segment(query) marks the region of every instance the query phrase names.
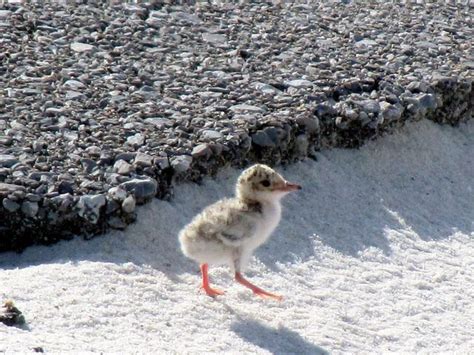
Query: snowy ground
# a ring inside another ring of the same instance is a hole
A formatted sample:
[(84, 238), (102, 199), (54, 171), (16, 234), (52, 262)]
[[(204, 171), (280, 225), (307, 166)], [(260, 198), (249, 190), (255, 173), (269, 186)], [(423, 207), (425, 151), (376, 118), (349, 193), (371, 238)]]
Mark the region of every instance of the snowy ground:
[(215, 180), (208, 179), (200, 186), (188, 184), (178, 187), (173, 202), (156, 201), (140, 209), (140, 222), (127, 230), (89, 241), (78, 239), (49, 247), (32, 247), (20, 255), (10, 253), (0, 255), (0, 298), (12, 298), (28, 320), (25, 329), (0, 326), (0, 352), (32, 352), (34, 347), (41, 347), (47, 352), (201, 353), (205, 352), (301, 354), (356, 352), (413, 352), (432, 353), (451, 351), (465, 353), (474, 350), (474, 121), (459, 128), (444, 127), (425, 121), (357, 150), (333, 150), (320, 153), (318, 162), (306, 161), (280, 170), (289, 180), (301, 183), (305, 189), (285, 199), (283, 221), (269, 242), (258, 251), (247, 276), (258, 285), (286, 296), (283, 302), (261, 300), (233, 281), (226, 268), (211, 268), (211, 282), (227, 291), (225, 296), (213, 300), (198, 290), (198, 266), (181, 256), (175, 235), (204, 206), (231, 192), (239, 171), (226, 170)]

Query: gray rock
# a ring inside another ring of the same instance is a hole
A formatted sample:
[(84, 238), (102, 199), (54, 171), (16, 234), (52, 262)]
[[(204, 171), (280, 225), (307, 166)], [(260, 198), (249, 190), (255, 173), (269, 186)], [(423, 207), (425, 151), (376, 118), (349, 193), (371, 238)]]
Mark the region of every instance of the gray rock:
[(74, 185), (73, 183), (69, 181), (63, 180), (58, 185), (57, 190), (59, 194), (73, 194), (74, 192)]
[(135, 198), (131, 195), (130, 195), (124, 199), (121, 206), (123, 211), (129, 214), (134, 212), (135, 211), (136, 203)]
[(133, 194), (137, 203), (140, 204), (145, 202), (153, 198), (156, 194), (158, 185), (156, 180), (149, 178), (144, 179), (133, 179), (129, 181), (123, 183), (118, 186)]
[(12, 12), (13, 11), (7, 10), (0, 10), (0, 20), (4, 20), (9, 18), (11, 16)]
[(202, 143), (204, 144), (200, 144), (193, 148), (191, 155), (194, 158), (199, 158), (203, 157), (206, 159), (207, 159), (211, 156), (212, 152), (212, 151), (208, 144), (206, 143)]
[(108, 195), (114, 200), (122, 202), (127, 196), (127, 191), (124, 189), (118, 186), (114, 187), (113, 187), (108, 190)]
[(201, 138), (207, 140), (215, 140), (219, 139), (223, 137), (223, 135), (221, 132), (213, 130), (205, 130), (201, 132)]
[(389, 122), (391, 121), (395, 121), (400, 119), (403, 112), (403, 108), (400, 104), (394, 105), (384, 101), (383, 101), (381, 102), (380, 103), (381, 113), (385, 121)]
[(0, 182), (0, 196), (5, 196), (11, 194), (15, 192), (24, 192), (25, 190), (25, 188), (23, 186), (19, 185), (3, 183)]
[(41, 197), (39, 195), (31, 193), (27, 193), (26, 196), (25, 196), (28, 201), (33, 202), (37, 202), (41, 201)]
[(189, 170), (190, 167), (192, 162), (192, 157), (187, 155), (180, 155), (182, 156), (173, 157), (171, 161), (171, 165), (174, 170), (177, 174), (183, 173)]
[(143, 145), (145, 141), (145, 137), (144, 135), (140, 133), (136, 133), (136, 134), (127, 138), (127, 143), (135, 147), (139, 147)]
[(203, 33), (202, 36), (203, 41), (214, 44), (222, 44), (226, 42), (226, 38), (225, 35), (212, 33)]
[(10, 168), (14, 165), (20, 161), (15, 157), (15, 156), (7, 154), (0, 154), (0, 167), (3, 167)]
[(371, 47), (377, 45), (377, 42), (375, 40), (369, 39), (363, 39), (358, 41), (353, 44), (357, 47)]
[(115, 158), (117, 160), (115, 161), (122, 160), (123, 160), (127, 162), (130, 162), (135, 158), (136, 154), (135, 152), (124, 152), (117, 154)]
[(85, 195), (81, 196), (77, 205), (76, 206), (79, 216), (85, 219), (94, 224), (96, 224), (100, 216), (100, 211), (102, 207), (106, 205), (106, 199), (104, 195), (98, 194), (100, 195)]
[(437, 108), (437, 102), (436, 97), (432, 94), (422, 94), (418, 96), (417, 95), (416, 99), (423, 110), (433, 110)]
[(252, 143), (258, 146), (265, 147), (274, 147), (275, 145), (274, 141), (269, 137), (265, 131), (261, 130), (252, 135), (251, 134)]
[(379, 113), (380, 111), (380, 105), (378, 101), (372, 100), (363, 100), (361, 101), (355, 101), (355, 105), (356, 103), (361, 109), (367, 113)]
[(83, 83), (77, 80), (67, 80), (63, 85), (73, 90), (78, 91), (86, 88), (86, 85)]
[(144, 121), (145, 123), (153, 125), (157, 128), (160, 129), (162, 129), (166, 127), (170, 127), (172, 126), (172, 122), (170, 119), (159, 117), (149, 117), (151, 118), (146, 118)]
[(17, 203), (7, 198), (5, 198), (2, 200), (2, 204), (4, 208), (8, 211), (12, 213), (17, 211), (20, 207), (21, 206)]
[(70, 48), (74, 51), (80, 53), (84, 52), (88, 52), (92, 51), (95, 47), (92, 45), (84, 43), (78, 42), (73, 42), (72, 44), (71, 42)]
[(291, 87), (298, 88), (311, 88), (313, 87), (313, 83), (311, 81), (302, 79), (298, 79), (296, 80), (292, 80), (287, 82), (287, 85)]
[(120, 159), (115, 162), (113, 167), (113, 171), (121, 175), (129, 175), (134, 169), (132, 165), (128, 163), (124, 160)]
[(314, 134), (318, 132), (320, 128), (319, 120), (318, 117), (312, 114), (308, 113), (303, 113), (305, 114), (301, 114), (296, 117), (296, 121), (300, 126), (304, 127), (306, 131), (310, 134)]
[(282, 93), (282, 91), (269, 84), (263, 83), (256, 83), (255, 86), (256, 90), (258, 90), (266, 94), (278, 94)]
[(283, 130), (279, 128), (273, 127), (266, 127), (266, 128), (257, 132), (251, 136), (252, 140), (252, 143), (258, 146), (265, 147), (275, 147), (280, 145), (283, 136), (285, 135)]
[(136, 156), (135, 155), (134, 165), (140, 167), (148, 167), (152, 166), (153, 161), (153, 157), (149, 155), (144, 153), (138, 152)]
[(295, 147), (297, 155), (301, 157), (306, 157), (308, 154), (309, 145), (309, 141), (307, 135), (305, 134), (301, 134), (296, 137), (295, 142)]
[(25, 216), (32, 218), (36, 216), (38, 212), (39, 208), (38, 203), (29, 201), (24, 201), (21, 205), (21, 210)]
[(262, 108), (257, 106), (244, 104), (237, 104), (239, 105), (234, 105), (230, 107), (230, 110), (236, 113), (247, 113), (245, 112), (254, 113), (261, 113), (265, 112), (265, 109)]

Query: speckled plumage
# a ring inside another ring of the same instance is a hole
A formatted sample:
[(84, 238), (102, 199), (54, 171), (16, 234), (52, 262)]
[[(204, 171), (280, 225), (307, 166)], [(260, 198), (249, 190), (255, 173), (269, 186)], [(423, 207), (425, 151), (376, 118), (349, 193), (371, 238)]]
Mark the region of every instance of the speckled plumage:
[(266, 241), (279, 223), (281, 216), (281, 210), (280, 199), (289, 192), (300, 188), (299, 186), (286, 182), (281, 175), (265, 165), (257, 164), (244, 171), (239, 178), (236, 187), (236, 196), (218, 201), (206, 208), (199, 214), (180, 232), (179, 237), (182, 250), (185, 255), (201, 264), (228, 264), (237, 274), (244, 270), (254, 250)]

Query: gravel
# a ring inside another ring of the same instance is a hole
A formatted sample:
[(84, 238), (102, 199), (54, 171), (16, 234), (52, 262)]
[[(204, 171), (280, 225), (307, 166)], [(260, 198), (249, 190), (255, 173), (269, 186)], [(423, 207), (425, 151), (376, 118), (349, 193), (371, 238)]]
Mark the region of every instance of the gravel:
[(86, 5), (1, 3), (0, 8), (0, 192), (0, 250), (20, 250), (33, 243), (50, 243), (79, 234), (89, 237), (103, 232), (109, 227), (122, 229), (135, 220), (135, 204), (144, 203), (154, 197), (171, 198), (173, 183), (182, 180), (199, 180), (203, 175), (214, 174), (225, 165), (244, 166), (254, 161), (279, 164), (315, 156), (317, 150), (336, 147), (354, 148), (414, 120), (429, 119), (444, 124), (456, 125), (472, 117), (474, 109), (473, 1), (437, 2), (428, 4), (342, 1), (301, 3), (278, 1), (265, 3), (168, 5), (161, 1), (150, 4), (94, 4)]

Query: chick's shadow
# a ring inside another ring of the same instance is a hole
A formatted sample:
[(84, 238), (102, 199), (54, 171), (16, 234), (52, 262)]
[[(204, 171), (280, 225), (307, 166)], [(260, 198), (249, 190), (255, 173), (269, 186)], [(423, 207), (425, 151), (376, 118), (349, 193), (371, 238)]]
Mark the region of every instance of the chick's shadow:
[(298, 333), (283, 326), (276, 328), (272, 328), (252, 319), (239, 319), (231, 324), (231, 330), (238, 336), (245, 341), (251, 343), (260, 348), (267, 350), (273, 354), (302, 354), (323, 355), (330, 354), (326, 350), (316, 345), (305, 339)]

